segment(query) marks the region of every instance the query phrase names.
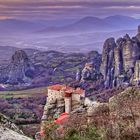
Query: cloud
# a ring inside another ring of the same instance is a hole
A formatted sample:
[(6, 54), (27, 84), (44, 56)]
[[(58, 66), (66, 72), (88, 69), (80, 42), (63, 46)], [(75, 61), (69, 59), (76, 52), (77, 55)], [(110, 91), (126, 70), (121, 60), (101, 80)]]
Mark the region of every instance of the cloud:
[(49, 18), (53, 19), (58, 18), (78, 18), (86, 16), (97, 16), (102, 17), (107, 16), (113, 14), (119, 14), (132, 15), (137, 15), (139, 11), (140, 7), (140, 1), (138, 0), (121, 0), (123, 1), (117, 0), (37, 0), (39, 1), (31, 0), (0, 0), (0, 15), (1, 17), (18, 18)]

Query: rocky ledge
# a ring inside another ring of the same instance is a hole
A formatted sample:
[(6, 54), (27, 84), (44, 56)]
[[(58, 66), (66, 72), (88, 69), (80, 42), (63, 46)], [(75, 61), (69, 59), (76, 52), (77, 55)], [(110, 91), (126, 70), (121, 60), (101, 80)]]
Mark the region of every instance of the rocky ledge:
[(31, 140), (31, 139), (25, 136), (24, 135), (22, 131), (8, 118), (2, 114), (0, 114), (0, 140)]
[(6, 128), (2, 126), (0, 126), (0, 140), (31, 140), (31, 139), (14, 131), (10, 129)]

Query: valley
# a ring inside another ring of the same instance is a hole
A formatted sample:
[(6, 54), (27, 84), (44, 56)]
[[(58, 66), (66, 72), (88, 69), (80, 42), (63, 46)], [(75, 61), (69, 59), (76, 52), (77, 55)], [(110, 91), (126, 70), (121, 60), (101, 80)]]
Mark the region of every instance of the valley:
[[(113, 110), (118, 111), (118, 108), (113, 109), (114, 105), (117, 108), (119, 103), (124, 105), (127, 109), (126, 105), (128, 101), (127, 94), (133, 93), (134, 97), (134, 101), (131, 102), (132, 105), (139, 105), (139, 90), (140, 78), (139, 74), (140, 66), (140, 27), (134, 29), (134, 25), (137, 25), (140, 20), (126, 17), (115, 16), (106, 18), (103, 20), (97, 18), (89, 17), (69, 25), (65, 25), (62, 27), (49, 27), (34, 25), (31, 23), (21, 21), (9, 20), (7, 25), (11, 27), (17, 32), (10, 31), (4, 34), (0, 33), (0, 108), (0, 112), (5, 115), (17, 125), (28, 137), (35, 138), (36, 134), (41, 134), (43, 128), (46, 140), (48, 132), (47, 133), (46, 124), (44, 128), (44, 122), (48, 123), (57, 119), (66, 113), (69, 115), (71, 124), (67, 123), (66, 125), (71, 125), (75, 126), (72, 121), (75, 116), (84, 120), (82, 125), (86, 126), (91, 125), (97, 126), (97, 130), (102, 128), (99, 123), (103, 116), (110, 126), (111, 125)], [(129, 108), (138, 116), (131, 116), (138, 121), (139, 113), (137, 114), (137, 110), (139, 111), (139, 107), (135, 108)], [(115, 20), (117, 18), (122, 19), (122, 24), (117, 23), (117, 25), (108, 23)], [(63, 98), (57, 98), (58, 91), (63, 91), (65, 96), (60, 95)], [(22, 31), (20, 28), (26, 25), (33, 27)], [(130, 125), (133, 125), (133, 121), (124, 113), (127, 121), (130, 121)], [(120, 120), (114, 120), (117, 124), (121, 121), (125, 126), (127, 122)], [(132, 22), (133, 26), (124, 27), (126, 23)], [(105, 124), (102, 129), (109, 129), (112, 127)], [(64, 101), (72, 101), (73, 98), (76, 99), (78, 93), (78, 101), (66, 102)], [(126, 102), (123, 102), (123, 92), (126, 97)], [(114, 130), (118, 129), (119, 133), (123, 133), (120, 130), (120, 125), (118, 128), (114, 128)], [(66, 112), (69, 104), (72, 109)], [(105, 132), (105, 136), (110, 138), (112, 136), (108, 136), (108, 132)], [(48, 92), (48, 88), (52, 86), (52, 91)], [(47, 100), (49, 92), (49, 100), (52, 96), (52, 101)], [(124, 132), (127, 132), (126, 127), (123, 127)], [(138, 129), (135, 124), (133, 129)], [(80, 123), (76, 125), (80, 128), (80, 127)], [(14, 25), (19, 24), (18, 28)], [(68, 127), (71, 131), (72, 126)], [(64, 90), (68, 88), (73, 90)], [(94, 26), (98, 23), (98, 27)], [(94, 28), (98, 28), (97, 32)], [(135, 132), (132, 135), (139, 133)], [(90, 122), (86, 122), (87, 119)], [(114, 132), (110, 130), (112, 134)], [(117, 117), (116, 114), (113, 116)]]

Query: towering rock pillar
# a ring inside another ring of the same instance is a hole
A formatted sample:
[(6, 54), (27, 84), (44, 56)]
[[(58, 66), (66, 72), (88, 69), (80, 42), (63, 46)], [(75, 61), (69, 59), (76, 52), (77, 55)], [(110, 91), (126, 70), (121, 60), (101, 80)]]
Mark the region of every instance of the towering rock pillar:
[(123, 72), (123, 62), (122, 49), (123, 40), (124, 39), (120, 38), (116, 41), (116, 44), (117, 46), (114, 51), (114, 55), (115, 59), (114, 57), (115, 61), (115, 77), (117, 77), (117, 76), (122, 74)]
[[(114, 38), (110, 38), (105, 41), (103, 49), (102, 58), (102, 63), (100, 69), (100, 70), (104, 77), (105, 83), (105, 87), (112, 87), (112, 83), (114, 86), (127, 85), (131, 84), (131, 80), (133, 79), (133, 74), (136, 76), (135, 77), (134, 79), (139, 79), (139, 75), (138, 77), (139, 72), (138, 63), (140, 59), (140, 25), (138, 28), (138, 33), (136, 36), (131, 39), (127, 33), (123, 38), (120, 38), (115, 42)], [(136, 63), (136, 67), (135, 65)]]
[(140, 52), (138, 45), (132, 41), (128, 35), (127, 35), (125, 36), (124, 37), (123, 55), (123, 60), (124, 68), (125, 72), (129, 71), (130, 69), (134, 68), (136, 60), (140, 59), (139, 58), (139, 52), (140, 54), (139, 50)]
[(133, 82), (139, 84), (140, 84), (140, 60), (137, 60), (136, 62), (134, 71), (136, 71), (134, 73)]
[(115, 40), (114, 38), (110, 38), (106, 40), (104, 44), (102, 56), (102, 62), (100, 70), (104, 77), (105, 82), (105, 86), (108, 87), (112, 87), (112, 83), (114, 78), (114, 50), (116, 47)]
[(5, 69), (1, 69), (0, 72), (0, 81), (10, 84), (16, 85), (25, 83), (30, 85), (34, 76), (35, 68), (34, 66), (29, 59), (26, 53), (22, 50), (17, 50), (19, 51), (16, 51), (14, 55), (12, 57), (11, 62)]
[(136, 37), (140, 43), (140, 24), (138, 27), (138, 32), (136, 36)]

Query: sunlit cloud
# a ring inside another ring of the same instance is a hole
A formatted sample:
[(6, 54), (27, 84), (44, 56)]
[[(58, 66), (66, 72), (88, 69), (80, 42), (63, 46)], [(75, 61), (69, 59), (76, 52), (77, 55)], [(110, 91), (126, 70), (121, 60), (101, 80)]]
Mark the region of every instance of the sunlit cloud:
[[(0, 20), (4, 20), (9, 18), (10, 17), (0, 15)], [(12, 17), (11, 16), (11, 18), (12, 18)]]
[(117, 9), (120, 10), (118, 9), (129, 10), (133, 10), (137, 9), (140, 10), (140, 6), (109, 6), (111, 7), (106, 7), (106, 9)]

